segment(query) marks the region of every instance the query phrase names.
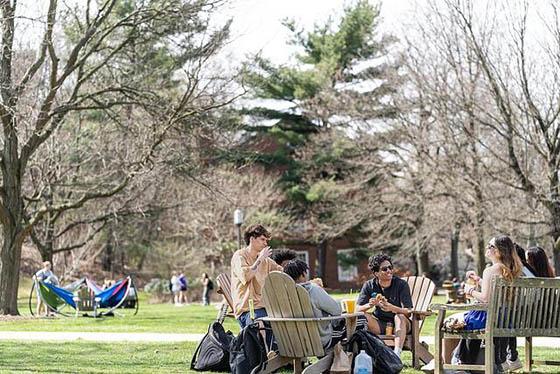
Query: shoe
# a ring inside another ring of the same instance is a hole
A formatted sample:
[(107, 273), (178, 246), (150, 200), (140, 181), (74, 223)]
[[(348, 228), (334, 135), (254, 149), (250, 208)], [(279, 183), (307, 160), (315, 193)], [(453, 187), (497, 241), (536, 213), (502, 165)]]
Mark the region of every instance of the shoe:
[(501, 365), (504, 372), (510, 371), (514, 371), (522, 368), (523, 366), (522, 362), (521, 362), (518, 357), (516, 360), (512, 361), (509, 360), (509, 359)]
[(435, 361), (433, 358), (429, 363), (423, 366), (422, 366), (420, 370), (425, 372), (432, 373), (434, 372), (435, 368)]

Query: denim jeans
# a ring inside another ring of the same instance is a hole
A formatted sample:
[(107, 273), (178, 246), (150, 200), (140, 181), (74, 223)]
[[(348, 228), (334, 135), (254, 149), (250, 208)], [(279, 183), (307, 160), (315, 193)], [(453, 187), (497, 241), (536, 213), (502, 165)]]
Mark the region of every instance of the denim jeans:
[[(252, 323), (252, 321), (250, 317), (250, 312), (248, 311), (243, 313), (238, 317), (238, 321), (240, 325), (241, 329), (242, 329), (251, 323)], [(255, 319), (256, 319), (268, 316), (267, 315), (266, 311), (263, 307), (259, 309), (255, 309), (254, 311), (255, 315)]]
[[(265, 342), (269, 350), (277, 350), (277, 345), (271, 330), (270, 329), (270, 324), (265, 322), (264, 325), (267, 329), (265, 333), (265, 337), (266, 341)], [(238, 317), (238, 321), (242, 329), (253, 322), (248, 311), (243, 313)], [(255, 314), (255, 319), (267, 316), (266, 310), (263, 308), (253, 310)]]

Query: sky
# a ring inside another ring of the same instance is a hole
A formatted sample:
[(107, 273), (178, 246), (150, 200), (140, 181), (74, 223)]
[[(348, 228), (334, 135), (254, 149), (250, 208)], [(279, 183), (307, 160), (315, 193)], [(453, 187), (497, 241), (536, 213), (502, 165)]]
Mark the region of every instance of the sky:
[[(232, 39), (226, 50), (231, 62), (243, 60), (244, 56), (260, 52), (265, 57), (269, 58), (278, 63), (288, 62), (291, 54), (294, 50), (287, 45), (289, 38), (289, 32), (281, 23), (283, 19), (290, 18), (305, 29), (310, 30), (315, 23), (322, 23), (327, 20), (329, 16), (340, 16), (345, 6), (352, 5), (354, 1), (342, 0), (232, 0), (220, 13), (217, 22), (223, 21), (229, 18), (233, 18), (232, 29)], [(381, 14), (383, 21), (380, 28), (381, 32), (390, 31), (396, 34), (400, 32), (392, 26), (404, 23), (400, 21), (409, 19), (415, 6), (413, 0), (394, 0), (382, 2)]]

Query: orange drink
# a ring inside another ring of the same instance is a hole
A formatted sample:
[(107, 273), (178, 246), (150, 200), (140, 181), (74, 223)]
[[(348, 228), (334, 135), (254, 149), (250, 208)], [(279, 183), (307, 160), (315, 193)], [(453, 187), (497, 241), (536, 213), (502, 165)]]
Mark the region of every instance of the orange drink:
[(344, 299), (343, 302), (347, 313), (353, 313), (355, 312), (356, 304), (356, 300), (354, 299)]

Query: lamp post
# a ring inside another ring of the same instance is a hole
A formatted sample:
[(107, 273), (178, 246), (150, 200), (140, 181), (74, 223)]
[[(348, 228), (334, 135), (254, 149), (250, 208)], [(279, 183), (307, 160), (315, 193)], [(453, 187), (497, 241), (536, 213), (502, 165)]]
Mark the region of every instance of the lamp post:
[(243, 223), (244, 218), (243, 215), (243, 211), (240, 209), (236, 209), (234, 212), (234, 225), (237, 226), (237, 233), (238, 249), (241, 249), (242, 245), (241, 234), (241, 226)]

